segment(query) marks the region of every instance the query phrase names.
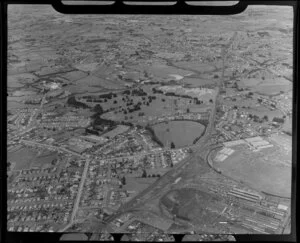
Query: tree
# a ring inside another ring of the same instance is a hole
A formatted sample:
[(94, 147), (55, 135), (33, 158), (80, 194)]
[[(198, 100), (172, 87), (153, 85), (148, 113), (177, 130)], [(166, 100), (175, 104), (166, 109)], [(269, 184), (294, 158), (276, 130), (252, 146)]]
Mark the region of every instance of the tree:
[(126, 185), (126, 179), (124, 175), (121, 179), (121, 181), (122, 185)]
[(146, 170), (143, 170), (142, 177), (143, 178), (147, 177), (147, 175)]
[(96, 104), (98, 105), (94, 106), (93, 111), (99, 114), (102, 114), (103, 113), (103, 109), (100, 104)]
[(175, 145), (172, 141), (170, 146), (172, 150), (173, 149), (175, 148)]

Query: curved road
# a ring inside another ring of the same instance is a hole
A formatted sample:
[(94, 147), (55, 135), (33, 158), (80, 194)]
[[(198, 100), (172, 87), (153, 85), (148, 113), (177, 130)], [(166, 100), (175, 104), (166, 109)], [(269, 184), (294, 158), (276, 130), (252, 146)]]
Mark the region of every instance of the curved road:
[[(222, 70), (222, 75), (216, 88), (216, 93), (211, 112), (209, 122), (204, 134), (195, 145), (197, 146), (193, 154), (180, 163), (175, 165), (172, 170), (168, 172), (155, 182), (135, 197), (123, 205), (113, 214), (109, 218), (108, 217), (104, 223), (107, 224), (111, 222), (127, 211), (132, 209), (143, 205), (151, 198), (153, 198), (152, 194), (156, 195), (160, 192), (166, 189), (171, 186), (172, 182), (171, 180), (175, 181), (177, 178), (176, 176), (181, 173), (181, 169), (188, 165), (191, 162), (198, 157), (200, 153), (205, 151), (209, 148), (207, 142), (211, 135), (212, 129), (214, 128), (214, 124), (216, 111), (216, 105), (219, 94), (220, 89), (223, 83), (224, 77), (225, 60), (228, 53), (227, 51), (230, 47), (237, 33), (235, 33), (224, 48), (222, 52), (223, 63)], [(102, 228), (99, 228), (98, 233), (104, 232)], [(97, 238), (97, 233), (94, 237)]]

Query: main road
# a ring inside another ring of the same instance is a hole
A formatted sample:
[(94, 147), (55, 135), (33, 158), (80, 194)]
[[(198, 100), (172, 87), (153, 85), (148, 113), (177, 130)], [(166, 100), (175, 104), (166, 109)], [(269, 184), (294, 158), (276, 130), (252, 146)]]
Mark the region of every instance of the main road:
[[(222, 67), (222, 75), (216, 88), (216, 93), (215, 97), (211, 111), (209, 122), (205, 131), (204, 135), (199, 140), (196, 144), (197, 145), (192, 155), (174, 166), (173, 169), (168, 172), (155, 182), (128, 202), (124, 204), (113, 214), (103, 223), (108, 224), (126, 212), (134, 208), (144, 205), (154, 194), (153, 192), (156, 192), (156, 194), (160, 191), (164, 191), (171, 186), (171, 184), (178, 178), (176, 177), (180, 172), (184, 168), (197, 158), (201, 152), (205, 152), (209, 146), (208, 141), (211, 135), (212, 130), (214, 127), (217, 101), (219, 96), (220, 90), (224, 81), (225, 60), (227, 55), (227, 51), (231, 46), (235, 37), (236, 37), (236, 32), (229, 41), (227, 45), (225, 45), (222, 51), (223, 66)], [(97, 239), (97, 234), (92, 237), (92, 241)], [(103, 229), (100, 227), (97, 233), (103, 232)]]

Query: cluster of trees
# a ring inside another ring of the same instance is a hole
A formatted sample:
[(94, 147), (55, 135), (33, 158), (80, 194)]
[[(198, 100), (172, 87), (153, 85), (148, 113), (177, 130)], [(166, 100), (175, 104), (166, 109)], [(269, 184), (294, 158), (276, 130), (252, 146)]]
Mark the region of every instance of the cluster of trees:
[(133, 89), (132, 92), (132, 96), (146, 96), (147, 94), (143, 89), (139, 88), (140, 89)]
[(86, 133), (95, 135), (99, 135), (99, 132), (96, 130), (91, 129), (87, 128), (85, 130)]
[(76, 100), (75, 96), (72, 96), (68, 98), (67, 103), (70, 106), (77, 108), (82, 108), (87, 109), (85, 108), (90, 108), (87, 104), (80, 102)]
[[(193, 101), (197, 104), (201, 104), (204, 102), (195, 97), (192, 97), (188, 95), (183, 95), (177, 94), (173, 92), (166, 92), (165, 95), (168, 96), (172, 96), (176, 97), (185, 98), (193, 100), (195, 100)], [(155, 88), (152, 88), (152, 90), (154, 94), (157, 93), (163, 94), (163, 91)], [(162, 99), (163, 103), (165, 100), (166, 99)], [(191, 101), (190, 102), (191, 104)]]
[(162, 147), (164, 147), (163, 143), (158, 139), (153, 129), (148, 125), (146, 125), (145, 128), (150, 134), (152, 138), (152, 140), (158, 144)]
[(98, 104), (93, 107), (93, 111), (97, 113), (97, 115), (100, 115), (104, 113), (104, 111), (101, 105), (99, 104)]
[(93, 130), (96, 131), (94, 130), (99, 130), (103, 131), (104, 129), (104, 127), (112, 127), (117, 125), (118, 124), (114, 121), (106, 119), (101, 118), (96, 112), (92, 117), (93, 120), (92, 121), (91, 125)]
[(170, 147), (172, 149), (176, 148), (175, 147), (175, 146), (174, 142), (171, 142)]
[(87, 102), (95, 102), (102, 103), (104, 98), (104, 102), (106, 102), (111, 99), (117, 97), (117, 94), (115, 94), (111, 92), (110, 93), (102, 94), (98, 96), (89, 96), (91, 95), (85, 96), (81, 96), (86, 99), (87, 99)]
[(140, 96), (147, 96), (147, 94), (142, 88), (138, 88), (136, 89), (131, 90), (133, 91), (127, 90), (126, 90), (121, 94), (125, 95)]
[(130, 90), (126, 90), (121, 94), (126, 95), (130, 95), (131, 93), (131, 91)]
[[(205, 131), (206, 130), (203, 130), (200, 136), (194, 139), (193, 144), (196, 144), (203, 135)], [(206, 128), (205, 127), (205, 129), (206, 129)]]
[(121, 181), (122, 185), (126, 185), (126, 179), (124, 175), (121, 179)]
[[(127, 99), (127, 103), (126, 102), (127, 109), (123, 109), (125, 108), (118, 110), (121, 112), (123, 112), (123, 114), (126, 114), (141, 110), (142, 103), (144, 105), (145, 105), (149, 106), (152, 101), (156, 99), (156, 96), (148, 96), (148, 100), (147, 102), (145, 97), (143, 97), (143, 103), (140, 101), (135, 104), (134, 103), (133, 99), (128, 99), (130, 98), (126, 97)], [(125, 98), (122, 98), (122, 99), (125, 103), (126, 99)], [(133, 106), (134, 107), (129, 107), (129, 106)]]
[(155, 95), (156, 93), (163, 94), (163, 91), (155, 88), (152, 88), (152, 91)]
[(275, 118), (274, 116), (273, 121), (279, 123), (284, 123), (284, 118), (276, 117)]
[(142, 176), (140, 177), (144, 178), (149, 177), (147, 178), (152, 177), (160, 177), (160, 174), (153, 174), (149, 175), (151, 174), (148, 175), (146, 171), (147, 170), (143, 170)]
[(264, 115), (263, 118), (260, 118), (259, 116), (251, 114), (250, 114), (247, 116), (255, 122), (259, 122), (262, 123), (263, 121), (267, 121), (265, 122), (269, 121), (269, 119), (267, 115)]
[(116, 96), (118, 95), (111, 92), (109, 93), (103, 94), (98, 96), (99, 98), (110, 99), (118, 97)]

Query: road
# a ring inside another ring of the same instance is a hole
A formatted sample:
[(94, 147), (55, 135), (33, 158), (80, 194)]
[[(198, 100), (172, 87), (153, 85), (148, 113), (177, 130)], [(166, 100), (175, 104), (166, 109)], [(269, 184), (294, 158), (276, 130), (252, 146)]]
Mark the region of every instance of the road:
[(91, 159), (87, 159), (85, 164), (81, 179), (79, 187), (74, 204), (72, 212), (69, 223), (62, 229), (58, 232), (63, 232), (70, 227), (71, 227), (75, 220), (76, 215), (78, 210), (81, 197), (82, 192), (83, 190), (84, 184), (86, 179), (89, 166), (90, 160)]
[(78, 156), (82, 158), (86, 158), (78, 153), (72, 151), (65, 148), (51, 145), (47, 144), (40, 143), (33, 141), (21, 139), (20, 142), (22, 142), (29, 145), (40, 147), (45, 147), (47, 149), (51, 149), (55, 150), (62, 151), (73, 154), (74, 155)]
[(73, 223), (75, 217), (78, 209), (81, 196), (84, 185), (86, 179), (87, 173), (89, 167), (90, 159), (87, 159), (85, 164), (83, 172), (80, 183), (77, 195), (75, 201), (73, 209), (71, 216), (70, 223)]
[[(174, 166), (172, 170), (163, 175), (160, 179), (155, 182), (128, 202), (121, 206), (116, 213), (112, 215), (107, 219), (105, 223), (107, 224), (115, 219), (127, 211), (137, 207), (141, 206), (147, 202), (151, 198), (153, 198), (153, 194), (159, 195), (153, 192), (159, 191), (160, 192), (167, 191), (172, 184), (177, 178), (177, 175), (181, 172), (183, 168), (187, 166), (193, 161), (197, 159), (199, 153), (207, 149), (207, 141), (210, 137), (211, 130), (213, 126), (215, 112), (215, 108), (213, 108), (210, 119), (211, 123), (207, 128), (204, 135), (199, 140), (197, 144), (192, 146), (197, 149), (192, 155)], [(102, 231), (99, 229), (99, 233)], [(216, 104), (216, 102), (213, 103)]]
[[(111, 222), (125, 212), (133, 209), (143, 205), (151, 198), (155, 195), (157, 191), (162, 192), (169, 189), (173, 182), (177, 179), (177, 175), (188, 165), (193, 161), (198, 159), (200, 153), (208, 149), (207, 142), (211, 135), (212, 130), (214, 126), (216, 111), (216, 106), (221, 87), (223, 83), (224, 79), (225, 60), (228, 53), (227, 51), (231, 46), (235, 37), (236, 37), (236, 32), (229, 41), (227, 45), (225, 45), (222, 51), (223, 64), (222, 69), (222, 75), (219, 82), (218, 87), (216, 87), (216, 93), (211, 112), (209, 122), (204, 134), (198, 142), (193, 146), (195, 149), (194, 153), (189, 157), (174, 166), (173, 169), (168, 172), (155, 182), (128, 202), (124, 204), (112, 215), (104, 222), (107, 224)], [(99, 227), (99, 231), (96, 233), (101, 233), (103, 228)], [(91, 238), (97, 239), (97, 234)]]
[[(224, 77), (225, 61), (227, 55), (227, 51), (231, 46), (235, 37), (237, 36), (235, 32), (233, 36), (229, 41), (222, 51), (223, 56), (222, 57), (224, 61), (222, 68), (222, 75), (219, 81), (218, 87), (216, 87), (216, 93), (211, 112), (209, 122), (204, 134), (194, 146), (196, 148), (193, 154), (189, 157), (185, 159), (180, 163), (175, 165), (172, 170), (168, 172), (155, 182), (128, 202), (120, 207), (119, 210), (108, 218), (105, 223), (107, 224), (111, 222), (115, 219), (120, 215), (129, 210), (135, 207), (135, 208), (141, 206), (147, 202), (153, 193), (155, 191), (165, 191), (177, 178), (176, 176), (180, 173), (182, 168), (186, 167), (188, 164), (197, 159), (199, 154), (207, 150), (208, 146), (207, 142), (211, 135), (212, 130), (214, 126), (216, 111), (216, 106), (221, 87), (224, 81)], [(99, 229), (99, 233), (102, 231)]]

